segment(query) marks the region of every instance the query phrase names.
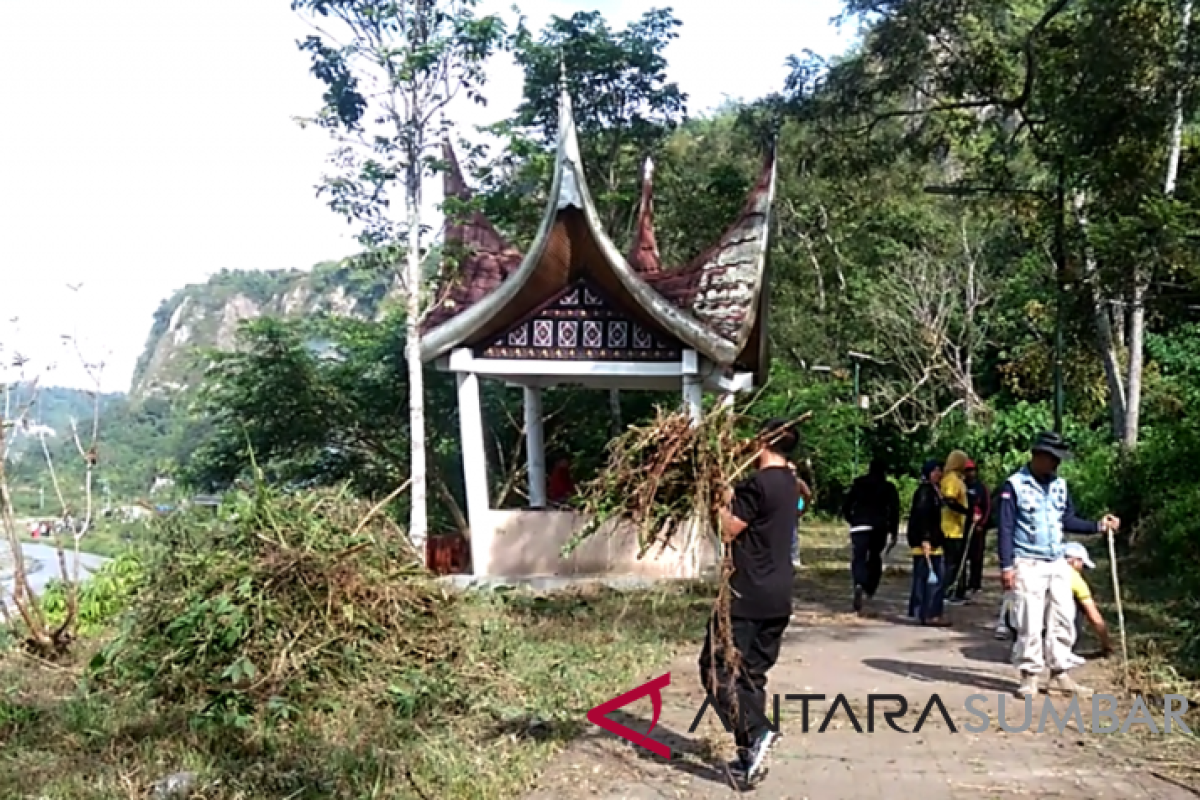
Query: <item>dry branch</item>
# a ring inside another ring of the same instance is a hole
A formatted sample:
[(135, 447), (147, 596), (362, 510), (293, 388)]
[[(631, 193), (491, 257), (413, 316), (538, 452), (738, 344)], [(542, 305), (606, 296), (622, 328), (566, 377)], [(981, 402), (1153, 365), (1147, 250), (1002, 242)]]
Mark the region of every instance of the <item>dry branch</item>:
[[(646, 426), (631, 426), (627, 432), (610, 443), (608, 463), (597, 478), (581, 488), (583, 513), (590, 518), (588, 524), (567, 546), (568, 553), (611, 521), (627, 520), (637, 527), (641, 557), (652, 548), (674, 548), (675, 534), (697, 525), (704, 531), (721, 531), (720, 510), (728, 504), (736, 480), (752, 466), (769, 439), (743, 436), (737, 428), (742, 419), (729, 408), (717, 408), (695, 424), (688, 413), (659, 411), (654, 421)], [(730, 619), (731, 579), (734, 571), (731, 548), (723, 547), (717, 594), (714, 604), (715, 635), (710, 638), (714, 668), (721, 655), (729, 666), (730, 680), (737, 672), (738, 654), (732, 640)], [(778, 437), (810, 418), (811, 411), (798, 417), (772, 435)], [(736, 692), (730, 692), (735, 699), (733, 712), (736, 716)]]

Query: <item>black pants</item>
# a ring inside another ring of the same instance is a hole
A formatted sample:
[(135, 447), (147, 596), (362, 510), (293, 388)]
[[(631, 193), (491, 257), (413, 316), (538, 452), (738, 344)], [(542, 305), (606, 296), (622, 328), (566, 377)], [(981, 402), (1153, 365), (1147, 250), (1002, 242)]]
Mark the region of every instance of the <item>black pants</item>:
[(852, 553), (851, 571), (855, 586), (861, 586), (868, 597), (874, 595), (881, 581), (883, 569), (882, 555), (887, 543), (887, 532), (876, 530), (851, 533)]
[(972, 530), (969, 543), (968, 562), (969, 567), (966, 588), (977, 591), (982, 589), (982, 578), (986, 547), (987, 531), (980, 527)]
[(966, 587), (965, 575), (960, 574), (960, 567), (963, 563), (963, 558), (967, 541), (963, 538), (947, 538), (944, 545), (945, 561), (945, 592), (947, 598), (965, 599)]
[(716, 617), (711, 618), (699, 662), (701, 683), (717, 707), (717, 711), (733, 728), (737, 748), (749, 748), (767, 729), (766, 688), (767, 674), (779, 657), (782, 637), (791, 617), (784, 617), (761, 620), (734, 617), (731, 621), (731, 633), (734, 646), (740, 655), (740, 668), (732, 678), (732, 684), (737, 694), (738, 716), (734, 719), (732, 712), (731, 676), (728, 663), (722, 652), (712, 653), (713, 639), (716, 635)]

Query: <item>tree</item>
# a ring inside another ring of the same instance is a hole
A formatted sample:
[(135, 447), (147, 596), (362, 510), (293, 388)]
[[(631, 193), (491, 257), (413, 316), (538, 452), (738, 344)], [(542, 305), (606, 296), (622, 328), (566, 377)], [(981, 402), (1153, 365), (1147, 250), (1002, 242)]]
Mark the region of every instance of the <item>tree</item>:
[[(310, 122), (328, 130), (339, 145), (331, 159), (338, 172), (320, 187), (334, 210), (362, 226), (361, 240), (373, 254), (389, 261), (402, 252), (405, 258), (403, 285), (406, 293), (406, 352), (409, 386), (411, 497), (410, 538), (421, 553), (428, 530), (423, 365), (420, 356), (420, 325), (422, 320), (425, 246), (421, 219), (422, 185), (432, 166), (432, 148), (440, 142), (438, 127), (445, 128), (445, 109), (460, 92), (480, 103), (487, 59), (502, 41), (504, 29), (498, 16), (474, 17), (478, 0), (293, 0), (291, 8), (312, 21), (317, 31), (298, 45), (312, 58), (311, 73), (326, 85), (323, 108)], [(398, 182), (402, 188), (403, 222), (391, 216), (391, 194)], [(322, 26), (331, 23), (341, 29), (332, 33)]]
[[(1178, 171), (1178, 132), (1194, 107), (1188, 39), (1190, 4), (1153, 0), (1057, 0), (997, 3), (955, 0), (853, 0), (847, 11), (874, 17), (860, 50), (814, 81), (809, 64), (797, 61), (794, 84), (814, 117), (838, 120), (843, 136), (850, 131), (893, 142), (941, 167), (943, 183), (981, 184), (1071, 198), (1074, 211), (1066, 269), (1055, 269), (1058, 314), (1086, 311), (1107, 380), (1113, 437), (1129, 451), (1138, 439), (1147, 303), (1166, 274), (1179, 268), (1166, 255), (1178, 251), (1183, 208), (1173, 202), (1172, 177)], [(1063, 212), (1047, 204), (1041, 237), (1048, 241)], [(1088, 303), (1075, 303), (1071, 286), (1082, 280)]]
[(533, 135), (545, 148), (552, 148), (557, 134), (559, 88), (564, 77), (575, 101), (575, 113), (590, 184), (610, 234), (621, 239), (628, 237), (637, 205), (637, 189), (641, 163), (647, 156), (656, 155), (669, 135), (685, 117), (687, 96), (666, 76), (665, 48), (676, 38), (681, 24), (669, 9), (651, 9), (623, 30), (613, 31), (599, 12), (579, 12), (568, 18), (553, 17), (537, 38), (521, 22), (513, 43), (515, 57), (525, 74), (523, 97), (512, 125)]

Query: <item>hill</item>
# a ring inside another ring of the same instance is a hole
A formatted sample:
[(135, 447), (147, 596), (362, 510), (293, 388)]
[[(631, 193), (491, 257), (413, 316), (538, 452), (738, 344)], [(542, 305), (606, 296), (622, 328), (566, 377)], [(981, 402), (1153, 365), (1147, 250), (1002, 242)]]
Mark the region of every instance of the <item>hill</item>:
[(169, 394), (195, 385), (201, 365), (195, 355), (207, 349), (232, 349), (240, 322), (266, 316), (293, 318), (327, 315), (374, 319), (380, 316), (388, 299), (397, 295), (399, 287), (392, 270), (365, 268), (348, 261), (319, 263), (310, 270), (288, 270), (253, 272), (222, 270), (204, 283), (185, 286), (160, 305), (131, 382), (130, 397), (135, 403), (153, 395)]

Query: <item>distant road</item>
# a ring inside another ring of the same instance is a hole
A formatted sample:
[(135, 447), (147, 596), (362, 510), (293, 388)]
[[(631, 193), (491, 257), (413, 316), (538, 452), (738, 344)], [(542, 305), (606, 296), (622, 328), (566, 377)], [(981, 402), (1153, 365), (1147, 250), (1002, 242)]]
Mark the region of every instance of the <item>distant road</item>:
[[(22, 548), (28, 581), (31, 591), (35, 594), (40, 594), (49, 582), (61, 576), (56, 546), (30, 543), (23, 543)], [(88, 553), (79, 553), (79, 578), (84, 580), (111, 559)], [(5, 563), (0, 568), (0, 583), (2, 583), (6, 598), (10, 598), (14, 587), (11, 564)], [(75, 553), (64, 547), (64, 555), (69, 576), (73, 574)]]

